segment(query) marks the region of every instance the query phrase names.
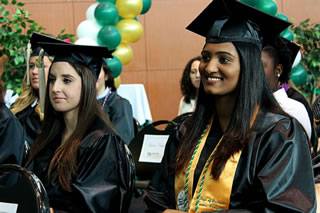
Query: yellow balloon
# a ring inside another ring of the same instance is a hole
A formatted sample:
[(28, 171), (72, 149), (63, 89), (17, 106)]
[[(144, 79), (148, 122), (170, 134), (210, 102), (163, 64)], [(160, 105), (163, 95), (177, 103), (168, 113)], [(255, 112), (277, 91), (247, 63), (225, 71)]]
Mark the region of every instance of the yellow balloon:
[(117, 57), (121, 62), (124, 65), (129, 64), (133, 56), (133, 52), (132, 48), (128, 45), (123, 43), (121, 43), (116, 49), (113, 53), (113, 55)]
[(137, 41), (142, 37), (143, 33), (143, 28), (141, 24), (137, 21), (132, 19), (123, 19), (116, 24), (116, 28), (120, 31), (121, 35), (121, 42), (124, 43), (133, 43)]
[(116, 88), (119, 88), (121, 81), (120, 76), (116, 77), (118, 78), (114, 78), (114, 83)]
[(143, 8), (143, 1), (141, 0), (117, 0), (116, 2), (116, 6), (118, 10), (119, 16), (123, 17), (124, 18), (133, 18), (139, 15)]

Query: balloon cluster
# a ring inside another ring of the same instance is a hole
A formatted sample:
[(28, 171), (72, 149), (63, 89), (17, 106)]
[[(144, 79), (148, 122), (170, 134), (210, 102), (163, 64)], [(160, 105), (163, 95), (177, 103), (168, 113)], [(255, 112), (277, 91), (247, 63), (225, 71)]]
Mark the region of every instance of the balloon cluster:
[[(260, 10), (264, 12), (277, 17), (283, 20), (288, 21), (289, 21), (289, 18), (285, 15), (281, 13), (277, 13), (277, 9), (278, 9), (276, 2), (273, 0), (239, 0), (242, 2)], [(291, 77), (292, 82), (297, 86), (301, 86), (305, 84), (307, 79), (307, 72), (303, 65), (300, 64), (301, 58), (301, 52), (299, 51), (296, 57), (292, 66)], [(283, 37), (288, 40), (293, 42), (294, 40), (294, 35), (292, 31), (288, 28), (279, 34)]]
[(114, 50), (112, 59), (106, 59), (107, 64), (112, 71), (116, 84), (119, 84), (123, 65), (129, 64), (133, 56), (133, 51), (129, 44), (136, 42), (142, 37), (144, 31), (142, 25), (138, 22), (137, 15), (144, 14), (151, 8), (151, 0), (97, 0), (97, 3), (91, 5), (86, 12), (86, 19), (79, 24), (77, 28), (77, 32), (78, 40), (74, 43), (85, 45), (96, 45), (105, 46), (110, 50)]

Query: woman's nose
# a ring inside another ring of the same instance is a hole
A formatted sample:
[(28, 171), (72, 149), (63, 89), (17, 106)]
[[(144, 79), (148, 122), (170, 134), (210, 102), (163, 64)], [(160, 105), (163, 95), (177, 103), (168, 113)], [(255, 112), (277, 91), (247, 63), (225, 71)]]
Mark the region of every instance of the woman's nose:
[(218, 64), (216, 59), (212, 58), (208, 63), (206, 67), (205, 66), (205, 71), (210, 73), (217, 72), (218, 70)]

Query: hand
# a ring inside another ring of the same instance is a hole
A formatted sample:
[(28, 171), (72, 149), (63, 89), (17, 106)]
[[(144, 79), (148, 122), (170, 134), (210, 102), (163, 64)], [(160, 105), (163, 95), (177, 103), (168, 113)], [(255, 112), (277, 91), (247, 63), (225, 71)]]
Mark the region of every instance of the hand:
[(181, 213), (184, 211), (180, 211), (171, 209), (167, 209), (161, 213)]

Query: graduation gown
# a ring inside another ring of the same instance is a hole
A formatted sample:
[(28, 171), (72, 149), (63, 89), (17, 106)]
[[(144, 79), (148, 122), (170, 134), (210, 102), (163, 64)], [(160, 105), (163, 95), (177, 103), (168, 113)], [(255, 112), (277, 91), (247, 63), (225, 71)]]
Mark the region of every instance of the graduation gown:
[(16, 116), (19, 120), (21, 124), (25, 130), (26, 134), (26, 140), (30, 146), (34, 144), (39, 134), (40, 134), (42, 123), (39, 116), (35, 111), (35, 106), (33, 107), (32, 105), (34, 104), (31, 104), (23, 110), (17, 113), (16, 112)]
[(13, 114), (6, 106), (2, 106), (4, 107), (0, 107), (0, 151), (1, 149), (0, 156), (0, 164), (15, 164), (22, 165), (24, 158), (24, 152), (25, 134), (24, 130), (17, 118)]
[(33, 162), (30, 169), (40, 178), (46, 189), (49, 199), (50, 207), (54, 208), (55, 212), (99, 213), (104, 212), (120, 213), (127, 211), (128, 205), (127, 200), (131, 198), (128, 192), (128, 166), (126, 158), (124, 143), (113, 131), (106, 123), (99, 118), (97, 118), (93, 125), (88, 131), (85, 138), (81, 142), (78, 153), (77, 164), (77, 174), (72, 181), (72, 192), (68, 192), (63, 189), (59, 183), (57, 176), (53, 177), (52, 180), (48, 180), (48, 170), (49, 164), (56, 150), (60, 146), (60, 141), (56, 141), (44, 150), (38, 156)]
[[(233, 180), (230, 198), (229, 210), (224, 210), (223, 212), (316, 212), (316, 202), (314, 180), (311, 165), (311, 158), (307, 138), (302, 128), (295, 119), (272, 113), (266, 113), (261, 111), (258, 113), (256, 130), (249, 139), (247, 144), (243, 149), (237, 165)], [(147, 212), (161, 212), (166, 208), (176, 209), (175, 186), (174, 164), (177, 151), (180, 141), (179, 130), (171, 135), (167, 143), (164, 157), (161, 164), (161, 167), (154, 176), (145, 195), (144, 200), (148, 208)], [(205, 162), (217, 143), (222, 134), (214, 125), (210, 132), (203, 150), (195, 172), (194, 181), (196, 186)], [(183, 129), (183, 122), (180, 127), (179, 129)]]
[[(133, 114), (131, 105), (128, 100), (125, 99), (120, 96), (115, 92), (111, 92), (107, 99), (106, 103), (104, 104), (103, 109), (107, 115), (114, 127), (117, 132), (122, 138), (126, 144), (129, 144), (130, 142), (134, 137), (134, 136)], [(103, 104), (104, 98), (106, 97), (99, 99), (99, 103)]]

